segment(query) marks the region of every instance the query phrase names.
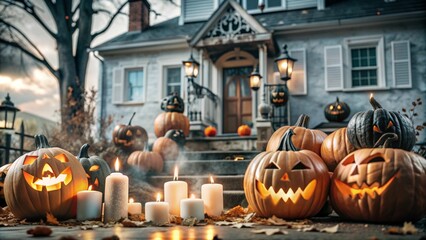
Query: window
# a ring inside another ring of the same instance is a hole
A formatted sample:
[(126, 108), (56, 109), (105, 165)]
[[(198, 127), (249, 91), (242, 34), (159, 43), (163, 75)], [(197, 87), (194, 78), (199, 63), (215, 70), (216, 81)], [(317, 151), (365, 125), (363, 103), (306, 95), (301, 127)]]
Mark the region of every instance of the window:
[(352, 68), (351, 72), (352, 80), (352, 87), (367, 86), (377, 86), (377, 66), (376, 47), (369, 47), (367, 48), (351, 48), (351, 58)]
[(264, 1), (266, 2), (266, 7), (270, 8), (275, 7), (281, 7), (282, 5), (281, 0), (268, 0)]
[(177, 92), (180, 96), (181, 94), (181, 67), (173, 66), (175, 67), (165, 67), (165, 95), (167, 96), (173, 93), (173, 92)]
[(124, 97), (125, 101), (134, 102), (142, 102), (144, 95), (144, 73), (143, 69), (127, 69), (125, 72), (125, 93)]

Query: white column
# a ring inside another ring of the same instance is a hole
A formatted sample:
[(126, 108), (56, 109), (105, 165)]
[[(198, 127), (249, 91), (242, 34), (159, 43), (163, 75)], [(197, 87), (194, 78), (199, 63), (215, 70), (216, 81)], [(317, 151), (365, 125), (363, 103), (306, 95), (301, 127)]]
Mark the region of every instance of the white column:
[[(267, 49), (266, 45), (262, 44), (263, 45), (259, 45), (258, 49), (259, 53), (259, 72), (262, 77), (263, 77), (262, 82), (263, 80), (265, 84), (266, 83), (268, 82), (267, 65)], [(258, 92), (256, 102), (256, 106), (255, 113), (256, 111), (255, 117), (258, 117), (259, 114), (257, 108), (262, 98), (262, 96), (265, 90), (263, 84), (262, 84), (259, 91)]]

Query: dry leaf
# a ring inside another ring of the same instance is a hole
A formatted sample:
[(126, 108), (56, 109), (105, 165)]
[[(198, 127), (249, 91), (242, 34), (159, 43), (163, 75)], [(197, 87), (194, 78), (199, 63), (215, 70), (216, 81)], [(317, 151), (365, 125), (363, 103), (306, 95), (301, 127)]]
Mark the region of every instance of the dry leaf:
[(254, 212), (247, 214), (246, 218), (245, 216), (244, 218), (244, 222), (250, 222), (256, 215), (256, 213)]
[(188, 226), (193, 227), (195, 224), (196, 226), (197, 220), (197, 218), (193, 217), (189, 218), (187, 218), (182, 221), (182, 225), (184, 226)]
[(145, 227), (143, 222), (136, 221), (132, 221), (128, 219), (126, 219), (121, 222), (124, 228), (125, 227)]
[(288, 232), (283, 230), (281, 230), (278, 228), (267, 228), (263, 229), (259, 229), (250, 231), (257, 234), (264, 233), (269, 236), (276, 234), (284, 234), (284, 235), (288, 234)]
[(253, 225), (255, 225), (255, 223), (238, 223), (231, 226), (231, 227), (240, 229), (241, 228), (253, 228)]
[(215, 222), (215, 225), (221, 226), (225, 226), (234, 225), (237, 223), (235, 222), (229, 222), (225, 221), (221, 221), (219, 222)]
[(327, 227), (319, 230), (321, 232), (331, 233), (335, 233), (338, 232), (339, 225), (338, 224), (336, 225), (331, 227)]
[(143, 214), (130, 214), (129, 217), (130, 220), (135, 221), (145, 221), (145, 215)]
[(229, 217), (240, 217), (246, 214), (246, 212), (244, 208), (239, 205), (225, 212), (225, 215)]
[(54, 215), (48, 212), (46, 214), (46, 223), (50, 225), (58, 225), (60, 224), (56, 217), (54, 217)]
[(316, 226), (309, 226), (311, 227), (306, 227), (299, 229), (298, 230), (298, 231), (307, 232), (318, 232), (318, 229), (314, 227)]
[(285, 226), (289, 225), (289, 222), (286, 221), (273, 215), (272, 217), (267, 219), (267, 223), (270, 223), (271, 225), (280, 226)]
[(169, 221), (170, 223), (174, 223), (178, 225), (181, 225), (182, 221), (182, 218), (178, 216), (173, 215), (169, 215)]
[(52, 232), (51, 228), (42, 226), (37, 226), (37, 227), (27, 230), (27, 234), (33, 235), (35, 237), (41, 237), (50, 236)]
[(411, 222), (404, 222), (404, 226), (403, 224), (402, 230), (403, 234), (415, 234), (419, 231), (418, 230)]

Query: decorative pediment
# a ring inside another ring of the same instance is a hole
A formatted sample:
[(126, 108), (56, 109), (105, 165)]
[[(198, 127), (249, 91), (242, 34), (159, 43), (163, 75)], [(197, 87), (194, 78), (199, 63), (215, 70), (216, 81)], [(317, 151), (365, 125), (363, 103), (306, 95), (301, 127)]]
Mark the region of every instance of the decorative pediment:
[(245, 34), (249, 33), (251, 34), (255, 34), (255, 31), (239, 13), (232, 8), (228, 8), (213, 28), (207, 32), (203, 39), (207, 38), (218, 37), (233, 38), (237, 35)]

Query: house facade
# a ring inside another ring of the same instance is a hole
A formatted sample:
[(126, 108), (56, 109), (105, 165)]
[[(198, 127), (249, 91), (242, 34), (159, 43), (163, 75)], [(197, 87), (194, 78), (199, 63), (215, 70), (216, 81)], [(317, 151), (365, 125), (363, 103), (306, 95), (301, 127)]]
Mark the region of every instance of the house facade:
[[(418, 98), (426, 99), (426, 3), (421, 0), (374, 0), (366, 1), (344, 0), (202, 0), (181, 0), (181, 16), (155, 25), (149, 25), (149, 2), (145, 0), (130, 1), (129, 22), (129, 31), (95, 48), (103, 58), (99, 88), (101, 99), (99, 109), (101, 118), (114, 114), (116, 121), (125, 122), (119, 116), (130, 117), (133, 112), (138, 112), (133, 122), (144, 127), (153, 139), (153, 121), (161, 111), (160, 106), (162, 99), (173, 92), (178, 92), (186, 102), (188, 97), (188, 81), (184, 74), (182, 61), (188, 59), (191, 53), (200, 64), (199, 76), (194, 81), (217, 95), (217, 101), (207, 97), (196, 99), (186, 111), (187, 116), (191, 115), (191, 128), (194, 129), (209, 125), (217, 126), (219, 134), (235, 133), (240, 124), (252, 124), (254, 132), (259, 118), (258, 107), (263, 102), (269, 104), (270, 88), (261, 86), (258, 91), (251, 91), (248, 78), (256, 66), (266, 84), (282, 84), (274, 59), (279, 55), (284, 44), (288, 46), (289, 55), (296, 59), (291, 80), (287, 81), (289, 100), (284, 107), (273, 108), (274, 113), (283, 117), (282, 124), (293, 124), (301, 113), (311, 116), (310, 128), (327, 121), (324, 116), (324, 107), (338, 97), (351, 107), (351, 117), (356, 112), (371, 109), (368, 100), (370, 93), (386, 108), (397, 111), (411, 106), (412, 101)], [(417, 124), (426, 121), (426, 109), (424, 104), (415, 108), (419, 115), (415, 117)], [(259, 2), (264, 2), (263, 12), (258, 8)], [(425, 141), (426, 134), (421, 133), (419, 141)]]

